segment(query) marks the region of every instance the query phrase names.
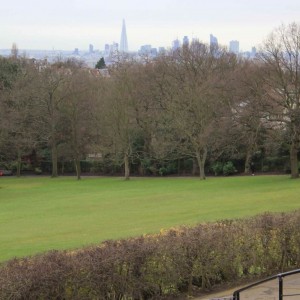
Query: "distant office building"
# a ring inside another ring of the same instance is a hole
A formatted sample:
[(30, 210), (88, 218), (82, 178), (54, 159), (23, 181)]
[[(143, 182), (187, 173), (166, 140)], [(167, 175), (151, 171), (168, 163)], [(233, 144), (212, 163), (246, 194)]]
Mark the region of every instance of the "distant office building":
[(94, 51), (94, 47), (91, 43), (89, 46), (89, 53), (93, 53)]
[(210, 34), (210, 46), (218, 46), (218, 41), (216, 37), (212, 34)]
[(229, 51), (233, 53), (238, 54), (239, 52), (239, 41), (235, 40), (231, 40), (233, 41), (230, 41), (229, 46)]
[(152, 48), (152, 46), (148, 44), (149, 45), (143, 45), (141, 46), (139, 51), (137, 52), (141, 55), (147, 55), (152, 57), (156, 57), (158, 54), (157, 48)]
[(73, 54), (75, 55), (79, 55), (79, 49), (77, 48), (75, 48)]
[(119, 44), (115, 42), (112, 42), (114, 43), (110, 45), (110, 51), (109, 52), (111, 53), (120, 51), (119, 50)]
[(107, 56), (108, 56), (110, 51), (110, 47), (109, 44), (105, 44), (104, 49), (104, 55)]
[(183, 45), (184, 45), (188, 46), (189, 44), (189, 40), (188, 36), (184, 36), (183, 39)]
[(176, 50), (176, 49), (180, 48), (180, 41), (177, 39), (173, 41), (172, 44), (172, 50)]
[(152, 46), (148, 44), (149, 45), (142, 45), (140, 48), (139, 53), (142, 54), (150, 54), (152, 47)]
[(120, 44), (120, 51), (123, 52), (128, 52), (128, 43), (126, 29), (125, 21), (123, 18), (123, 23), (122, 28)]
[(151, 48), (150, 53), (150, 54), (152, 57), (156, 57), (158, 54), (157, 48)]

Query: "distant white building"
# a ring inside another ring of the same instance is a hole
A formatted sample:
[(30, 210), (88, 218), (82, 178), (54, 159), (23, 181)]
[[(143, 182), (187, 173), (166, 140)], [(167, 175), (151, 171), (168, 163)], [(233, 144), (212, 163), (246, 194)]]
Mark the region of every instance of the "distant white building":
[(89, 44), (89, 53), (94, 53), (94, 46), (91, 44)]
[(148, 45), (142, 45), (140, 48), (139, 53), (142, 54), (150, 54), (152, 47), (149, 43)]
[(119, 44), (115, 42), (114, 42), (110, 45), (109, 46), (109, 53), (111, 54), (116, 52), (119, 51)]
[(233, 41), (230, 41), (229, 46), (229, 51), (233, 53), (238, 54), (239, 52), (239, 41), (235, 40), (231, 40)]
[(255, 58), (256, 57), (257, 51), (255, 47), (252, 47), (251, 52), (251, 58)]
[(210, 34), (210, 46), (218, 46), (218, 39), (212, 34)]
[(188, 46), (189, 44), (189, 40), (188, 36), (184, 36), (183, 39), (183, 45), (184, 45)]
[(172, 44), (172, 50), (176, 50), (176, 49), (180, 48), (180, 41), (177, 39), (173, 41)]

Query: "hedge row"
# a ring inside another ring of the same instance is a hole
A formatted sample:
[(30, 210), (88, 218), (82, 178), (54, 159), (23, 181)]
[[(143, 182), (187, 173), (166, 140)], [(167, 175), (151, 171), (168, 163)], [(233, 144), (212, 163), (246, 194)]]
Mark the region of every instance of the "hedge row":
[(118, 241), (107, 241), (98, 246), (88, 248), (72, 252), (68, 251), (54, 251), (31, 257), (11, 260), (0, 265), (0, 299), (162, 299), (191, 294), (209, 289), (221, 284), (257, 278), (300, 267), (300, 211), (276, 214), (266, 213), (249, 219), (225, 221), (213, 223), (201, 224), (193, 228), (183, 227), (171, 230), (154, 235)]

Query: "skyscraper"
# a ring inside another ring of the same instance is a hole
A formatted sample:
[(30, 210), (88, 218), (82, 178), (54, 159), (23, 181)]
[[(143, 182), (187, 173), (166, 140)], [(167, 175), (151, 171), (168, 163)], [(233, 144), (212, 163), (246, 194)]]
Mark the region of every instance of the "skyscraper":
[(174, 50), (174, 51), (178, 49), (179, 47), (180, 49), (180, 41), (177, 39), (173, 41), (172, 44), (172, 50)]
[(230, 41), (229, 46), (229, 51), (233, 53), (238, 54), (239, 52), (239, 41), (235, 40), (231, 40), (233, 41)]
[(257, 52), (256, 47), (252, 47), (251, 52), (251, 57), (254, 58), (255, 58)]
[(91, 43), (89, 46), (89, 51), (90, 55), (92, 53), (94, 53), (94, 47)]
[(210, 34), (210, 46), (218, 46), (218, 41), (216, 37), (212, 34)]
[(128, 52), (128, 45), (126, 29), (125, 21), (123, 18), (123, 23), (122, 28), (120, 44), (120, 51), (123, 52)]
[(184, 36), (183, 39), (183, 45), (184, 45), (188, 46), (189, 44), (189, 40), (188, 36)]

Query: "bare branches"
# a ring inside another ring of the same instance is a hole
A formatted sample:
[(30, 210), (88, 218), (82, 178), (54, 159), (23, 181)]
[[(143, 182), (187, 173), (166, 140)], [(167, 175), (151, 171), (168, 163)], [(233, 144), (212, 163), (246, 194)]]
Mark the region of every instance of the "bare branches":
[[(267, 98), (269, 102), (270, 119), (285, 124), (285, 128), (288, 135), (291, 147), (291, 159), (292, 178), (297, 178), (299, 175), (297, 160), (297, 152), (300, 146), (300, 78), (299, 74), (300, 68), (300, 24), (292, 23), (287, 26), (283, 25), (274, 31), (269, 37), (264, 45), (263, 52), (261, 52), (259, 57), (261, 61), (266, 65), (264, 77)], [(292, 152), (295, 156), (292, 157)]]

